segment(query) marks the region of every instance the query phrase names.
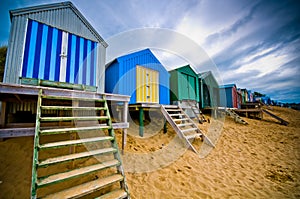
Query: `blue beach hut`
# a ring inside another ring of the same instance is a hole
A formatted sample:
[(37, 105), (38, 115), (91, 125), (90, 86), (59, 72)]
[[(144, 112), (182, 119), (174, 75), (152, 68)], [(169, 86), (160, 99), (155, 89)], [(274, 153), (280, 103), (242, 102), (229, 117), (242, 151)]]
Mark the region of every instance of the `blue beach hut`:
[(129, 104), (170, 104), (169, 83), (169, 73), (154, 55), (150, 49), (145, 49), (140, 51), (121, 56), (115, 59), (111, 62), (106, 65), (105, 80), (105, 92), (110, 93), (120, 94), (127, 95), (131, 96)]

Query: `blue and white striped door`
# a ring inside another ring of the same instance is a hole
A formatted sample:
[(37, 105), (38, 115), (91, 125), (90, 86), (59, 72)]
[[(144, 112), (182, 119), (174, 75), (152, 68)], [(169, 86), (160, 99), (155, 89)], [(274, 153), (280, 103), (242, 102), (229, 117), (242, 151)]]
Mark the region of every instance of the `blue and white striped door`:
[(65, 82), (75, 84), (82, 84), (92, 86), (96, 86), (96, 75), (97, 53), (97, 42), (92, 41), (81, 37), (41, 23), (29, 19), (28, 24), (25, 42), (25, 46), (21, 73), (21, 77), (48, 80), (60, 82)]

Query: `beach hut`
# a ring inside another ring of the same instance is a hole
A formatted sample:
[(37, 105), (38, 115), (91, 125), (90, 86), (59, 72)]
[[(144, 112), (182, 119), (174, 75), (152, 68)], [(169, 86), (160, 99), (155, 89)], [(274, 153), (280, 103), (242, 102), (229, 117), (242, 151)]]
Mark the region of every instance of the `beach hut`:
[(228, 84), (226, 85), (222, 85), (218, 88), (220, 88), (220, 106), (224, 107), (233, 108), (238, 108), (238, 97), (237, 88), (235, 84)]
[(190, 101), (199, 102), (199, 89), (198, 76), (195, 72), (190, 66), (191, 65), (187, 65), (175, 69), (170, 71), (169, 70), (170, 76), (170, 81), (171, 101), (174, 104), (186, 103), (184, 101), (188, 100)]
[(199, 100), (200, 98), (199, 107), (202, 108), (210, 108), (217, 107), (219, 106), (220, 96), (219, 87), (218, 83), (210, 70), (206, 72), (200, 73), (198, 74), (199, 82)]
[(240, 88), (238, 88), (237, 91), (237, 107), (233, 107), (236, 108), (240, 109), (243, 103), (243, 97), (242, 92)]
[(245, 104), (248, 100), (248, 92), (246, 88), (244, 89), (240, 89), (241, 97), (242, 95), (241, 104)]
[(127, 95), (131, 96), (129, 104), (170, 104), (169, 83), (169, 74), (165, 68), (153, 54), (150, 49), (145, 49), (140, 51), (132, 53), (119, 57), (115, 59), (111, 62), (106, 65), (105, 80), (105, 91), (108, 93), (113, 93)]
[(58, 3), (36, 6), (28, 8), (23, 8), (10, 11), (11, 25), (5, 69), (3, 82), (13, 84), (49, 85), (75, 88), (85, 88), (85, 90), (90, 90), (100, 92), (104, 92), (104, 87), (105, 57), (107, 44), (103, 39), (71, 2)]
[(253, 98), (253, 94), (250, 89), (249, 91), (248, 89), (248, 102), (253, 102), (254, 101)]

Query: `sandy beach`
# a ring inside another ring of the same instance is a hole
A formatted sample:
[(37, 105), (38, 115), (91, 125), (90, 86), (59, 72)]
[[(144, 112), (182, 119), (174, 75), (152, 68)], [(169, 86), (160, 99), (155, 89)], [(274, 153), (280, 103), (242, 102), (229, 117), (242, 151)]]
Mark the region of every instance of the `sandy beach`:
[[(235, 123), (232, 118), (226, 117), (221, 133), (215, 148), (204, 158), (200, 158), (196, 153), (181, 146), (176, 134), (169, 125), (168, 132), (164, 134), (162, 130), (155, 134), (144, 138), (138, 138), (134, 133), (129, 133), (123, 159), (128, 187), (132, 198), (235, 198), (300, 198), (300, 112), (287, 108), (273, 107), (272, 112), (289, 122), (288, 126), (280, 125), (276, 120), (265, 115), (263, 120), (257, 120), (245, 118), (249, 125)], [(7, 139), (0, 143), (0, 198), (30, 198), (30, 192), (33, 137), (22, 137), (20, 138)], [(208, 133), (209, 126), (214, 122), (199, 124), (204, 133)], [(121, 142), (121, 131), (116, 131), (118, 141)], [(145, 131), (147, 132), (147, 125)]]

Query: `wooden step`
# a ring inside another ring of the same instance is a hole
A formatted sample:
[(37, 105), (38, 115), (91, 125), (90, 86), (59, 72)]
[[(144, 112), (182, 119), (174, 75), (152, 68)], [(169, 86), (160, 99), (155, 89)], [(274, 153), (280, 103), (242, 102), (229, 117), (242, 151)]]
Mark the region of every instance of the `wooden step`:
[(106, 125), (98, 125), (100, 126), (83, 127), (66, 128), (54, 129), (41, 130), (40, 133), (40, 134), (44, 135), (55, 134), (68, 133), (72, 132), (85, 131), (97, 130), (104, 129), (111, 129), (111, 127)]
[(178, 109), (178, 106), (176, 105), (164, 105), (162, 106), (166, 109)]
[(178, 121), (182, 121), (191, 120), (188, 118), (182, 118), (180, 119), (173, 119), (174, 122)]
[(78, 198), (91, 193), (111, 184), (122, 181), (124, 179), (122, 175), (118, 174), (113, 175), (108, 177), (102, 178), (92, 181), (79, 185), (76, 186), (62, 191), (46, 196), (45, 199), (49, 199), (64, 198)]
[(190, 132), (191, 131), (195, 131), (199, 129), (195, 128), (191, 128), (189, 129), (184, 129), (180, 131), (183, 133)]
[(60, 182), (77, 177), (91, 173), (97, 171), (108, 168), (121, 165), (119, 164), (121, 163), (117, 160), (113, 160), (109, 161), (81, 168), (61, 173), (56, 174), (38, 179), (37, 183), (38, 187), (41, 187), (55, 183)]
[(96, 199), (122, 199), (127, 197), (128, 195), (125, 191), (121, 189), (117, 189), (117, 190), (112, 191), (99, 197), (95, 198)]
[(195, 124), (192, 123), (185, 123), (181, 124), (177, 124), (178, 127), (191, 126)]
[(41, 149), (45, 149), (56, 148), (65, 147), (73, 145), (78, 145), (86, 143), (96, 142), (112, 140), (115, 139), (111, 136), (104, 136), (102, 137), (97, 137), (81, 139), (73, 140), (62, 141), (49, 143), (40, 145), (39, 148)]
[(95, 155), (99, 155), (109, 153), (113, 153), (117, 152), (117, 149), (113, 148), (105, 148), (103, 149), (99, 149), (91, 151), (84, 152), (72, 154), (56, 157), (47, 159), (40, 162), (38, 164), (39, 167), (44, 167), (53, 164), (55, 164), (63, 162), (70, 161), (75, 159), (79, 159)]
[(166, 109), (167, 112), (181, 112), (181, 110), (179, 109)]
[(177, 116), (184, 116), (186, 114), (180, 114), (182, 113), (178, 114), (168, 114), (172, 117)]
[(86, 174), (103, 169), (115, 166), (119, 166), (120, 164), (121, 163), (117, 160), (111, 160), (106, 162), (105, 162), (77, 169), (69, 171), (62, 173), (52, 175), (38, 180), (38, 186), (40, 187), (51, 184), (59, 182), (76, 177)]
[(86, 101), (104, 102), (105, 102), (105, 99), (93, 98), (85, 98), (75, 97), (59, 96), (58, 96), (42, 95), (42, 98), (49, 99), (67, 100)]
[(185, 136), (186, 139), (191, 140), (189, 139), (194, 139), (194, 138), (202, 136), (202, 134), (193, 134), (191, 135)]
[(107, 108), (103, 107), (82, 107), (66, 106), (41, 106), (41, 109), (46, 110), (96, 110), (94, 111), (99, 110), (107, 110)]
[(42, 117), (41, 116), (40, 121), (46, 122), (49, 121), (47, 122), (56, 121), (64, 121), (81, 120), (89, 121), (92, 120), (106, 120), (110, 118), (107, 116), (82, 116), (80, 117)]

